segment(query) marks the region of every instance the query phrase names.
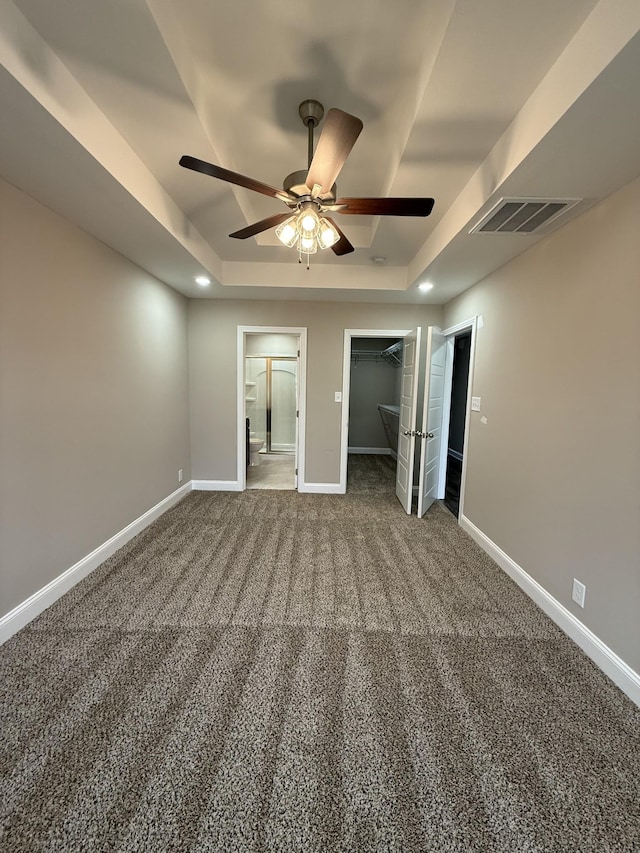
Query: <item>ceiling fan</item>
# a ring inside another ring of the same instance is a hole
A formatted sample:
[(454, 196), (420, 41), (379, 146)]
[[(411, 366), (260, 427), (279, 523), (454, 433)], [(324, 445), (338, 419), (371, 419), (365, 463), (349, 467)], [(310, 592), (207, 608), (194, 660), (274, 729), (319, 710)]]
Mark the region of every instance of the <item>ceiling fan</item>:
[(344, 255), (354, 251), (353, 246), (328, 213), (347, 215), (429, 216), (434, 204), (434, 198), (336, 198), (336, 179), (363, 128), (362, 120), (341, 110), (329, 109), (314, 153), (313, 132), (323, 117), (325, 108), (318, 101), (309, 99), (299, 105), (299, 115), (308, 130), (308, 170), (295, 171), (286, 177), (280, 189), (187, 155), (182, 156), (179, 162), (181, 166), (283, 201), (290, 208), (288, 212), (275, 214), (230, 234), (231, 238), (246, 239), (275, 226), (277, 236), (283, 244), (298, 249), (300, 262), (303, 255), (307, 255), (307, 267), (310, 255), (319, 249), (331, 248), (336, 255)]

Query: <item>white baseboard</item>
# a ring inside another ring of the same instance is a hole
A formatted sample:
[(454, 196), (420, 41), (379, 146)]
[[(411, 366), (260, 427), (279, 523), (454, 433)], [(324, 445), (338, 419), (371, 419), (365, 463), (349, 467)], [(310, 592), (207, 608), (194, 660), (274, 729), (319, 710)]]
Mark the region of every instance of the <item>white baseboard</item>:
[(192, 486), (190, 481), (172, 493), (68, 569), (10, 611), (0, 619), (0, 645), (7, 640), (51, 605), (131, 539), (164, 513), (191, 491)]
[(237, 481), (200, 480), (192, 480), (191, 483), (193, 490), (216, 491), (242, 491), (241, 484)]
[(299, 483), (298, 488), (298, 492), (303, 493), (334, 494), (344, 494), (345, 490), (341, 487), (340, 483), (307, 483)]
[(348, 446), (348, 453), (351, 454), (381, 455), (391, 455), (392, 451), (387, 447), (356, 447)]
[(465, 516), (460, 516), (460, 525), (480, 546), (520, 587), (589, 657), (636, 705), (640, 706), (640, 676), (573, 614), (558, 601)]

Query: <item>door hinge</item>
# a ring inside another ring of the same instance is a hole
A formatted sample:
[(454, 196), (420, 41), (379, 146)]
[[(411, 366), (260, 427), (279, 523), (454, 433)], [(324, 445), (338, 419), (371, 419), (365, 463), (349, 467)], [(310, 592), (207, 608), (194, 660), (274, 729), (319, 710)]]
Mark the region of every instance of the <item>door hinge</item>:
[(300, 350), (297, 350), (297, 357), (300, 358)]
[(296, 468), (295, 470), (295, 474), (297, 477), (298, 473), (298, 468)]
[(296, 410), (296, 417), (299, 418), (299, 410)]

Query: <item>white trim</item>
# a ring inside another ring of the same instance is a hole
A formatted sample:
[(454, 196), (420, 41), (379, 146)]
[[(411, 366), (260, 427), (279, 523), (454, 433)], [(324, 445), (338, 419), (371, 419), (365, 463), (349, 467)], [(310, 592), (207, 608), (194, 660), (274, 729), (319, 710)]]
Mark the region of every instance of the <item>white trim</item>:
[(335, 494), (345, 494), (346, 489), (342, 487), (340, 483), (300, 483), (298, 490), (301, 493)]
[(392, 455), (392, 450), (388, 447), (356, 447), (348, 446), (348, 454), (384, 455)]
[(188, 482), (162, 500), (109, 539), (10, 611), (0, 619), (0, 645), (34, 619), (129, 541), (184, 497), (192, 489), (192, 483)]
[(403, 338), (411, 331), (406, 329), (402, 330), (376, 329), (344, 329), (343, 358), (343, 370), (341, 424), (340, 461), (340, 494), (346, 493), (348, 452), (348, 437), (349, 423), (348, 419), (349, 407), (351, 355), (351, 341), (353, 337), (366, 337), (381, 338), (388, 337)]
[(241, 484), (237, 481), (205, 480), (192, 480), (192, 486), (193, 490), (206, 491), (242, 491), (244, 490)]
[[(236, 404), (237, 412), (237, 442), (236, 446), (237, 466), (237, 490), (244, 490), (246, 486), (246, 421), (245, 380), (246, 370), (245, 349), (246, 351), (245, 327), (237, 326), (237, 358), (236, 362), (237, 374)], [(216, 481), (198, 481), (203, 483)]]
[(296, 452), (297, 486), (304, 481), (305, 462), (306, 454), (305, 446), (306, 428), (306, 383), (307, 361), (307, 327), (253, 326), (237, 325), (237, 332), (237, 467), (237, 489), (226, 489), (242, 491), (246, 490), (246, 443), (245, 370), (246, 338), (247, 334), (283, 334), (298, 338), (298, 347), (300, 354), (297, 361), (298, 416), (296, 428), (297, 442)]
[(461, 515), (459, 524), (477, 543), (520, 587), (588, 656), (636, 705), (640, 706), (640, 676), (573, 614), (559, 602), (540, 584), (512, 559), (466, 517)]
[(468, 319), (460, 322), (442, 331), (442, 334), (447, 337), (458, 334), (458, 333), (466, 330), (477, 324), (477, 315), (476, 315)]

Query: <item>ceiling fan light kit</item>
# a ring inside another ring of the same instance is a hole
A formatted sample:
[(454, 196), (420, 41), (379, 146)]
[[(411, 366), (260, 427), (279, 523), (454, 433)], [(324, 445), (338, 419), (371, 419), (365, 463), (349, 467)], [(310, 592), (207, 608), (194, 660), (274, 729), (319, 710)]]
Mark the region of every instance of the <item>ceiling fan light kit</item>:
[(287, 219), (277, 227), (275, 232), (277, 237), (287, 247), (297, 247), (300, 261), (303, 254), (315, 254), (317, 250), (331, 248), (340, 238), (336, 229), (328, 219), (319, 215), (314, 208), (313, 202), (303, 202), (300, 206), (300, 212)]
[(328, 111), (315, 152), (312, 133), (324, 116), (324, 107), (317, 101), (309, 99), (299, 105), (299, 114), (308, 131), (308, 171), (295, 171), (286, 177), (282, 190), (184, 154), (179, 161), (182, 166), (283, 201), (295, 214), (276, 214), (230, 234), (234, 239), (246, 239), (275, 226), (277, 238), (284, 246), (297, 249), (300, 263), (306, 254), (308, 269), (310, 256), (320, 249), (330, 248), (338, 256), (354, 252), (354, 247), (327, 213), (364, 215), (429, 216), (435, 201), (431, 198), (336, 198), (336, 179), (363, 128), (362, 120), (334, 107)]

